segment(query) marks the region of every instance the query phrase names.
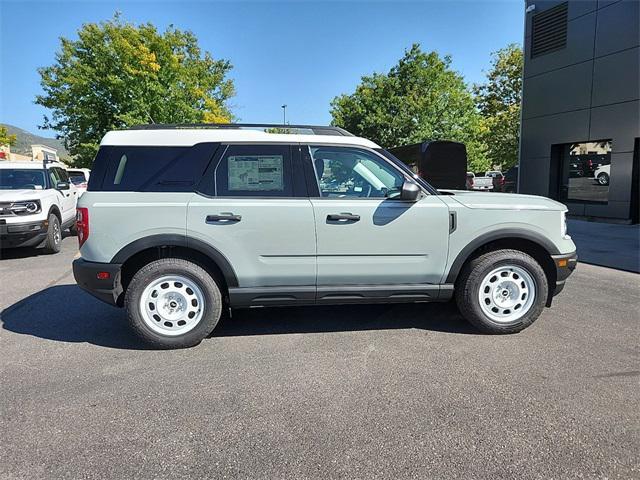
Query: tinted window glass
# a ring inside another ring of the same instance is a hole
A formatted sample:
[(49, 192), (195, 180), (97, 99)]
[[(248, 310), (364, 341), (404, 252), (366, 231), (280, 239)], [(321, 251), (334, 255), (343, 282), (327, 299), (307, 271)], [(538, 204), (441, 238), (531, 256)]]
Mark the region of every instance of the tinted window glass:
[(560, 151), (561, 158), (560, 187), (560, 200), (566, 202), (593, 202), (604, 203), (608, 202), (611, 168), (611, 158), (612, 140), (607, 140), (577, 143), (554, 146), (556, 151)]
[(56, 167), (55, 169), (58, 177), (59, 177), (60, 181), (63, 182), (68, 183), (69, 181), (69, 177), (67, 171), (61, 168)]
[(2, 168), (0, 171), (0, 190), (19, 189), (33, 189), (40, 190), (44, 188), (46, 184), (43, 170), (31, 169), (12, 169)]
[(405, 177), (400, 172), (378, 156), (366, 151), (353, 148), (321, 146), (323, 147), (310, 147), (311, 155), (319, 185), (321, 196), (326, 197), (339, 197), (373, 198), (382, 197), (393, 198), (399, 195)]
[(215, 171), (216, 191), (217, 196), (246, 196), (293, 197), (293, 177), (290, 146), (286, 145), (230, 145), (220, 160)]
[(188, 147), (150, 147), (140, 146), (122, 147), (110, 146), (101, 148), (93, 163), (93, 173), (90, 177), (88, 191), (100, 190), (107, 191), (140, 191), (161, 192), (166, 191), (181, 192), (194, 191), (219, 144), (204, 143)]

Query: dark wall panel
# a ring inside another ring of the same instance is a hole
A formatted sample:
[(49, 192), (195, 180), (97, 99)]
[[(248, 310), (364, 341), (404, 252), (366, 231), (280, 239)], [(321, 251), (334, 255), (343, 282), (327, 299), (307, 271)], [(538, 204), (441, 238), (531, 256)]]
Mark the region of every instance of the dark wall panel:
[(523, 114), (524, 118), (570, 111), (571, 110), (586, 109), (590, 107), (592, 72), (592, 61), (589, 61), (532, 77), (524, 80), (524, 89), (526, 93), (523, 104)]
[(550, 160), (548, 156), (543, 158), (526, 158), (520, 162), (519, 175), (519, 193), (542, 195), (549, 196), (549, 174)]
[(582, 111), (571, 112), (524, 120), (522, 126), (522, 158), (545, 157), (550, 156), (551, 150), (551, 145), (575, 142), (588, 140), (589, 126), (589, 110), (580, 110)]
[(615, 153), (611, 155), (611, 168), (609, 192), (609, 201), (629, 202), (631, 191), (631, 182), (628, 181), (631, 178), (633, 169), (633, 153)]
[[(525, 36), (531, 35), (532, 16), (538, 13), (542, 12), (565, 2), (567, 0), (545, 0), (541, 1), (529, 0), (526, 2), (526, 6), (535, 5), (535, 10), (531, 13), (527, 15), (525, 27)], [(568, 6), (568, 19), (570, 20), (586, 14), (595, 10), (597, 6), (597, 0), (583, 0), (576, 2), (570, 2)]]
[(634, 138), (640, 136), (640, 101), (633, 101), (614, 105), (608, 105), (591, 109), (591, 122), (590, 135), (589, 139), (594, 140), (613, 139), (612, 152), (633, 152)]
[(585, 205), (585, 216), (617, 219), (621, 220), (629, 218), (629, 202), (620, 202), (610, 201), (607, 205), (589, 204)]
[(593, 59), (593, 47), (595, 32), (596, 14), (593, 12), (569, 22), (567, 34), (567, 44), (566, 48), (532, 59), (530, 51), (531, 47), (530, 36), (525, 42), (525, 52), (526, 59), (524, 69), (524, 74), (525, 78), (552, 70)]
[(637, 0), (623, 0), (598, 11), (598, 17), (596, 33), (596, 46), (595, 53), (597, 57), (640, 45), (640, 2)]
[(592, 106), (598, 106), (640, 99), (640, 46), (628, 50), (596, 59), (594, 65)]

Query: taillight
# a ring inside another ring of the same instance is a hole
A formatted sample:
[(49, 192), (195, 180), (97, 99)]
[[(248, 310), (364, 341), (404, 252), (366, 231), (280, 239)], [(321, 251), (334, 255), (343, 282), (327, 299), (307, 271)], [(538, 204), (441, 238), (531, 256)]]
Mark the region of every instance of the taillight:
[(78, 238), (79, 246), (80, 247), (82, 246), (89, 236), (89, 216), (88, 209), (83, 207), (78, 207), (76, 214), (76, 226)]

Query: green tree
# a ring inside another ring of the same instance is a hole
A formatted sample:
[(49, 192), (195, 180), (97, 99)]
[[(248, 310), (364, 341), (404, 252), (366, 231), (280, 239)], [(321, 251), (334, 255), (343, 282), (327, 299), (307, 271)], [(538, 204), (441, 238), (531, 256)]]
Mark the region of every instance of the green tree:
[(512, 44), (492, 54), (491, 70), (487, 73), (487, 81), (483, 84), (474, 86), (474, 94), (477, 107), (483, 118), (484, 130), (483, 138), (488, 148), (487, 153), (492, 165), (500, 165), (505, 169), (515, 165), (518, 161), (519, 137), (522, 83), (523, 57), (521, 46)]
[(451, 140), (463, 142), (467, 145), (470, 169), (481, 170), (489, 166), (483, 142), (483, 124), (474, 104), (473, 98), (460, 74), (451, 69), (451, 57), (441, 57), (435, 52), (425, 52), (415, 43), (388, 73), (363, 76), (354, 93), (341, 95), (333, 99), (331, 105), (332, 123), (348, 130), (355, 134), (367, 137), (386, 147), (390, 147), (429, 140)]
[(77, 41), (61, 38), (61, 45), (53, 65), (39, 69), (44, 94), (36, 97), (36, 102), (52, 111), (51, 117), (45, 116), (43, 128), (56, 130), (78, 165), (89, 166), (96, 152), (101, 138), (107, 131), (136, 124), (163, 123), (228, 122), (232, 117), (226, 102), (234, 93), (233, 82), (226, 77), (232, 67), (227, 60), (215, 60), (210, 53), (202, 51), (195, 36), (191, 32), (179, 30), (171, 26), (162, 34), (150, 23), (137, 26), (123, 21), (117, 12), (112, 19), (106, 22), (85, 24), (79, 29)]
[(15, 144), (17, 140), (17, 138), (15, 134), (9, 134), (7, 129), (4, 125), (0, 125), (0, 146), (5, 145), (11, 146)]

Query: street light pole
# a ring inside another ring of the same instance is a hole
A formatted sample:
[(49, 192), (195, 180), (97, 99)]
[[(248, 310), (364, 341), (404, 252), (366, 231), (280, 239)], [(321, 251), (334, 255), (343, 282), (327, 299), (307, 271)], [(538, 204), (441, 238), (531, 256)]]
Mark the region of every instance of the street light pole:
[(286, 125), (286, 110), (287, 106), (288, 105), (284, 104), (280, 107), (283, 109), (283, 125)]

